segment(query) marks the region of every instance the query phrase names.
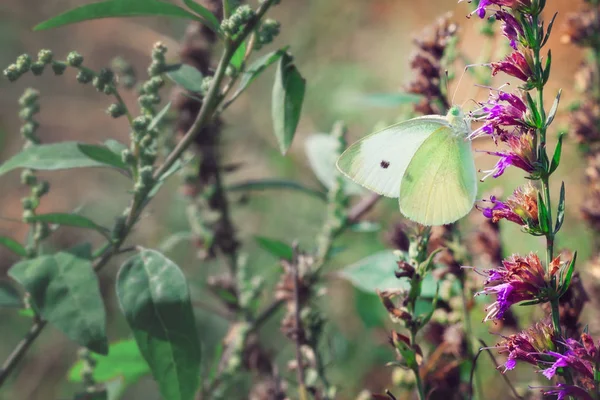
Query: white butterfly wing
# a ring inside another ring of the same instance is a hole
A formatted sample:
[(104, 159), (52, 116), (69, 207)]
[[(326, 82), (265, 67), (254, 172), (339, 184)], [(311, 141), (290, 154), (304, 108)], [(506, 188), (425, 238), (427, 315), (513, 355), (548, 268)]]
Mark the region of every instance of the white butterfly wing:
[(408, 166), (412, 158), (422, 144), (433, 132), (441, 127), (449, 126), (448, 120), (444, 117), (435, 115), (416, 118), (396, 124), (367, 136), (350, 146), (338, 159), (337, 166), (341, 172), (357, 183), (379, 194), (389, 197), (399, 197), (401, 182)]

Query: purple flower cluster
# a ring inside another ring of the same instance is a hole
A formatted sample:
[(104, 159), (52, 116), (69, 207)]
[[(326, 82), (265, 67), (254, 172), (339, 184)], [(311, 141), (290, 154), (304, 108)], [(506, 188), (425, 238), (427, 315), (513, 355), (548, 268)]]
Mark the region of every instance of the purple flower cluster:
[(484, 283), (484, 289), (475, 295), (483, 294), (488, 295), (492, 294), (496, 295), (496, 301), (486, 308), (487, 315), (484, 320), (485, 321), (503, 318), (505, 312), (514, 304), (524, 301), (528, 301), (539, 300), (547, 285), (545, 272), (538, 255), (531, 253), (525, 257), (514, 255), (502, 261), (502, 265), (496, 268), (481, 272), (487, 277)]
[(503, 219), (516, 223), (527, 229), (532, 230), (539, 228), (538, 213), (538, 206), (537, 202), (538, 192), (536, 188), (530, 183), (516, 189), (512, 195), (508, 197), (506, 201), (500, 201), (495, 196), (491, 196), (489, 200), (483, 200), (487, 203), (491, 203), (490, 207), (478, 207), (482, 212), (485, 217), (490, 219), (495, 223)]

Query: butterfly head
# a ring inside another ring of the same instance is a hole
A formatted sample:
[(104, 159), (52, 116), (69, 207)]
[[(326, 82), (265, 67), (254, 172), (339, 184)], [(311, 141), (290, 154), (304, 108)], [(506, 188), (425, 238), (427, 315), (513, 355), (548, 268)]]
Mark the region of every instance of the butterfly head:
[(461, 108), (458, 106), (452, 106), (448, 112), (446, 118), (456, 134), (466, 137), (470, 136), (471, 130), (471, 124), (469, 119), (467, 119)]

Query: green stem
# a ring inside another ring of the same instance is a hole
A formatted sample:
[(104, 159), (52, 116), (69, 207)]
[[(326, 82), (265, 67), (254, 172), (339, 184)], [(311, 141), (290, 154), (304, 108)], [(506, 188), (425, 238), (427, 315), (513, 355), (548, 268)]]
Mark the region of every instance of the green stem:
[[(423, 384), (422, 380), (420, 376), (420, 372), (417, 365), (417, 367), (413, 370), (415, 377), (417, 389), (419, 396), (419, 400), (426, 400), (426, 398)], [(417, 332), (415, 328), (411, 329), (411, 345), (414, 345), (416, 342), (416, 336)]]

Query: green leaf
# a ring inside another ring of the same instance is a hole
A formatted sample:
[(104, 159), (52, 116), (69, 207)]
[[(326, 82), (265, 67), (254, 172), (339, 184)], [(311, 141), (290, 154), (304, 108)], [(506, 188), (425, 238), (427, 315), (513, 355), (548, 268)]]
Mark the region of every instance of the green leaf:
[(278, 258), (288, 260), (292, 260), (293, 254), (293, 250), (291, 246), (281, 241), (264, 237), (259, 236), (255, 236), (255, 240), (261, 248), (274, 256)]
[(549, 171), (549, 174), (552, 174), (558, 167), (560, 163), (562, 150), (562, 144), (565, 134), (566, 133), (561, 133), (558, 137), (558, 141), (552, 159)]
[(97, 278), (90, 260), (84, 259), (67, 252), (60, 252), (52, 255), (41, 256), (30, 260), (24, 260), (14, 265), (9, 271), (9, 275), (23, 286), (30, 295), (32, 304), (42, 317), (61, 330), (73, 341), (95, 352), (106, 355), (108, 351), (108, 344), (105, 330), (106, 316)]
[(546, 33), (540, 47), (543, 47), (547, 42), (549, 38), (556, 18), (558, 14), (558, 12), (556, 12), (553, 16), (547, 28)]
[(196, 68), (190, 65), (186, 64), (179, 64), (179, 67), (170, 71), (166, 75), (178, 85), (189, 91), (194, 92), (201, 92), (202, 88), (203, 78), (204, 78), (201, 72)]
[(115, 152), (107, 147), (103, 146), (79, 143), (78, 147), (81, 152), (93, 160), (119, 169), (128, 170), (128, 166), (123, 162), (120, 154), (115, 154)]
[(359, 99), (361, 105), (369, 107), (386, 107), (395, 108), (403, 105), (412, 104), (416, 104), (423, 100), (423, 96), (418, 94), (406, 93), (376, 93), (363, 96)]
[(242, 42), (238, 48), (236, 50), (231, 59), (230, 64), (232, 66), (237, 70), (241, 70), (240, 69), (244, 61), (247, 48), (246, 42)]
[(104, 145), (114, 153), (121, 157), (121, 153), (128, 148), (126, 145), (116, 140), (112, 139), (109, 139), (104, 142)]
[(547, 208), (543, 200), (541, 193), (538, 190), (538, 200), (537, 198), (538, 206), (538, 219), (540, 226), (540, 230), (545, 234), (549, 232), (550, 228), (548, 224), (548, 213)]
[[(336, 167), (336, 162), (341, 152), (338, 151), (339, 145), (339, 141), (331, 135), (323, 133), (309, 135), (305, 142), (305, 152), (312, 170), (319, 181), (328, 189), (332, 188), (336, 182), (339, 173)], [(366, 192), (364, 188), (348, 178), (344, 177), (344, 193), (349, 196), (356, 195), (360, 195)]]
[(336, 271), (336, 275), (349, 281), (357, 288), (368, 293), (373, 293), (378, 290), (401, 288), (409, 289), (409, 282), (405, 279), (397, 279), (394, 273), (397, 267), (398, 256), (392, 251), (381, 251), (358, 261), (355, 263)]
[(545, 127), (548, 127), (553, 121), (557, 112), (559, 104), (562, 91), (560, 88), (556, 97), (550, 110), (546, 120)]
[(89, 20), (105, 18), (118, 17), (155, 16), (160, 16), (180, 18), (205, 22), (211, 28), (210, 22), (178, 6), (164, 1), (154, 0), (109, 0), (85, 5), (72, 9), (41, 23), (34, 27), (35, 31), (53, 28)]
[(552, 59), (551, 50), (549, 50), (547, 56), (546, 62), (542, 72), (542, 83), (545, 85), (549, 79), (551, 69)]
[[(436, 289), (435, 294), (432, 301), (427, 300), (428, 307), (425, 307), (427, 311), (423, 311), (423, 315), (420, 322), (420, 326), (423, 327), (429, 322), (433, 315), (437, 307), (439, 296), (439, 283), (436, 283)], [(417, 301), (417, 305), (424, 300), (419, 298)], [(421, 314), (416, 314), (419, 315)]]
[(252, 180), (240, 183), (228, 185), (224, 190), (233, 192), (237, 191), (264, 190), (270, 190), (274, 189), (277, 190), (286, 189), (298, 191), (318, 198), (324, 201), (327, 201), (327, 194), (319, 190), (306, 187), (297, 182), (277, 179), (267, 179), (263, 180)]
[(168, 112), (171, 106), (172, 102), (170, 100), (154, 117), (148, 126), (147, 130), (151, 130), (155, 128), (162, 120)]
[(163, 397), (171, 400), (192, 400), (200, 382), (200, 346), (186, 280), (180, 269), (170, 260), (157, 251), (145, 249), (130, 259), (123, 265), (118, 273), (116, 287), (120, 306), (131, 329), (142, 354), (149, 365)]
[[(135, 383), (143, 376), (150, 374), (150, 369), (143, 357), (134, 339), (112, 343), (110, 344), (108, 356), (100, 356), (92, 353), (92, 358), (97, 361), (93, 374), (93, 378), (98, 382), (103, 383), (122, 377), (125, 385), (130, 385)], [(68, 374), (69, 380), (75, 382), (82, 382), (82, 374), (84, 366), (84, 362), (80, 360), (73, 365)]]
[(4, 281), (0, 281), (0, 307), (21, 308), (24, 306), (19, 292), (10, 282)]
[(294, 136), (299, 122), (304, 98), (306, 83), (293, 63), (293, 57), (286, 53), (280, 58), (272, 93), (272, 116), (274, 132), (280, 147), (281, 153), (285, 155), (291, 145)]
[(248, 87), (264, 70), (277, 61), (286, 53), (287, 47), (282, 49), (274, 51), (263, 56), (259, 58), (255, 61), (245, 70), (241, 76), (237, 91), (232, 97), (236, 97)]
[(575, 251), (571, 260), (567, 268), (566, 273), (564, 277), (561, 277), (561, 280), (559, 290), (559, 297), (563, 295), (568, 289), (573, 276), (575, 266), (577, 257), (577, 251)]
[(63, 226), (67, 226), (76, 227), (95, 230), (106, 236), (110, 232), (109, 229), (102, 227), (91, 220), (78, 214), (60, 213), (51, 213), (47, 214), (41, 214), (30, 217), (30, 222), (43, 222), (51, 224), (57, 224)]
[(26, 257), (27, 256), (27, 252), (26, 250), (20, 243), (13, 239), (5, 236), (0, 236), (0, 244), (10, 250), (14, 253), (22, 257)]
[(389, 318), (387, 311), (382, 305), (381, 301), (378, 295), (373, 293), (367, 293), (361, 290), (354, 290), (354, 303), (357, 315), (362, 321), (366, 328), (384, 327)]
[(557, 216), (556, 225), (554, 231), (555, 235), (560, 229), (564, 221), (565, 215), (565, 189), (564, 182), (562, 182), (561, 185), (559, 201), (557, 209)]
[(79, 142), (61, 142), (57, 143), (32, 146), (25, 149), (8, 160), (0, 166), (0, 175), (19, 168), (30, 168), (36, 170), (56, 170), (87, 167), (106, 167), (106, 164), (91, 159), (79, 149)]
[(531, 95), (529, 92), (526, 92), (526, 97), (528, 105), (528, 107), (532, 115), (532, 121), (535, 127), (540, 128), (542, 127), (542, 119), (536, 104)]
[(217, 33), (221, 32), (220, 31), (220, 23), (216, 16), (206, 8), (192, 0), (184, 0), (184, 4), (203, 19), (203, 23), (212, 30)]

